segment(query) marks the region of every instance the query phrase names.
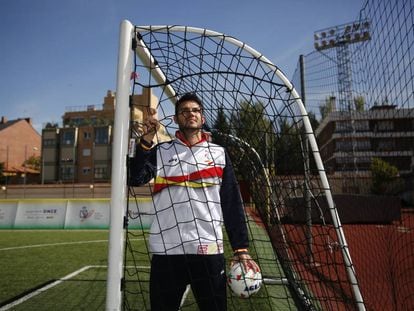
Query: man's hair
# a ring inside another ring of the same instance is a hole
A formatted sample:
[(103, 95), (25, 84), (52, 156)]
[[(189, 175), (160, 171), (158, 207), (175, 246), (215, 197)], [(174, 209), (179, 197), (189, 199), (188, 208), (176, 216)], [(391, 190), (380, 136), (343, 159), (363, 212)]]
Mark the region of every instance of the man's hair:
[(183, 102), (192, 101), (196, 102), (200, 107), (202, 109), (203, 109), (203, 105), (201, 99), (194, 93), (186, 93), (180, 97), (177, 101), (175, 105), (175, 114), (177, 117), (178, 113), (179, 107)]

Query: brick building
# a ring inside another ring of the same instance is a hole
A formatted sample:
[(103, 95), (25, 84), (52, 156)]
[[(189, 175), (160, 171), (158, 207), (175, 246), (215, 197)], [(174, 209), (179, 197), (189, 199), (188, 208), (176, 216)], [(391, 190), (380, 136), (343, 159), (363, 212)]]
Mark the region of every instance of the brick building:
[(29, 183), (37, 182), (40, 171), (23, 164), (31, 157), (39, 157), (41, 153), (41, 135), (33, 128), (31, 118), (24, 118), (12, 120), (8, 120), (3, 116), (0, 121), (0, 163), (3, 163), (3, 174), (2, 179), (4, 184)]

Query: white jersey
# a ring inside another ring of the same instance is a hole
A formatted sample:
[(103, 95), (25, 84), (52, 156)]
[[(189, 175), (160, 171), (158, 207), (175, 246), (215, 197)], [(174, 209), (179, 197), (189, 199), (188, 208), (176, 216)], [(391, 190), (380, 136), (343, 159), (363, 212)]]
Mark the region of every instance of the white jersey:
[(223, 170), (226, 164), (224, 149), (217, 145), (204, 141), (192, 147), (189, 153), (189, 147), (177, 139), (170, 143), (158, 145), (157, 152), (156, 176), (154, 183), (154, 199), (155, 215), (150, 231), (150, 251), (155, 254), (216, 254), (223, 253), (223, 235), (222, 231), (223, 219), (220, 201), (220, 189), (222, 180)]
[(137, 147), (135, 157), (131, 159), (130, 165), (129, 184), (136, 186), (145, 184), (154, 179), (153, 199), (154, 203), (154, 211), (149, 240), (151, 253), (160, 255), (191, 254), (207, 255), (223, 253), (223, 233), (222, 228), (224, 224), (233, 249), (246, 248), (248, 244), (248, 237), (242, 200), (231, 162), (224, 148), (210, 142), (205, 138), (193, 146), (189, 146), (178, 137), (170, 142), (161, 143), (150, 149), (141, 143)]

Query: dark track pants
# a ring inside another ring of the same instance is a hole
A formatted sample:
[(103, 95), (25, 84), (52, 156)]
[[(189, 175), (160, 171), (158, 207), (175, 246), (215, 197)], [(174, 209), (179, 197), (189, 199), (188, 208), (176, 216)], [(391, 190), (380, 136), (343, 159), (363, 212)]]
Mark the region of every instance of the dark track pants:
[(225, 259), (223, 254), (216, 255), (153, 255), (151, 263), (150, 288), (151, 311), (171, 310), (178, 311), (182, 297), (187, 285), (190, 284), (199, 308), (203, 311), (226, 310), (226, 288)]

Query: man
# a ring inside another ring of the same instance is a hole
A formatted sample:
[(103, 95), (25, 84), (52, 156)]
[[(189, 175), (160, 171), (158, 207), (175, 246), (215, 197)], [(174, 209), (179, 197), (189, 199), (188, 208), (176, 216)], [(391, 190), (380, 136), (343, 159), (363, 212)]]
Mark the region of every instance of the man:
[(151, 264), (150, 287), (151, 310), (178, 310), (186, 285), (190, 284), (200, 310), (226, 310), (226, 282), (222, 227), (224, 223), (234, 254), (233, 262), (241, 261), (245, 269), (261, 270), (248, 254), (248, 237), (242, 201), (232, 165), (224, 148), (210, 142), (209, 135), (201, 130), (205, 121), (201, 100), (194, 94), (189, 93), (182, 96), (176, 103), (174, 120), (178, 125), (179, 129), (174, 140), (153, 146), (153, 140), (159, 126), (158, 120), (152, 115), (144, 121), (145, 134), (141, 138), (136, 151), (136, 155), (130, 163), (130, 185), (142, 185), (154, 178), (153, 196), (155, 212), (150, 231), (149, 243), (152, 256)]

